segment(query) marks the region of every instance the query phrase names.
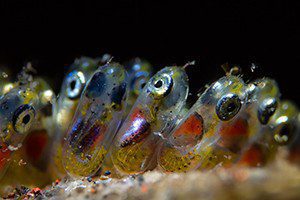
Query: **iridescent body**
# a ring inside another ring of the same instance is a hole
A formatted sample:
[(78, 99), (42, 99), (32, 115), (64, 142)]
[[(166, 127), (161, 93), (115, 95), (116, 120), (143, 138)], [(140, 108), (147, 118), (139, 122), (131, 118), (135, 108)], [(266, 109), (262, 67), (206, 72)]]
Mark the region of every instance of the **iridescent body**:
[(55, 176), (66, 173), (65, 172), (62, 165), (62, 144), (66, 136), (66, 132), (72, 120), (80, 98), (83, 90), (87, 82), (90, 78), (99, 65), (99, 64), (104, 62), (108, 60), (107, 59), (104, 54), (102, 61), (101, 59), (94, 59), (87, 57), (81, 57), (80, 59), (76, 59), (70, 68), (70, 69), (63, 81), (57, 104), (55, 107), (54, 120), (55, 121), (57, 130), (56, 131), (55, 141), (53, 145), (53, 152), (54, 166), (52, 166), (51, 173)]
[(121, 174), (130, 174), (141, 173), (148, 169), (155, 162), (155, 156), (156, 149), (155, 147), (161, 136), (165, 138), (177, 120), (178, 115), (184, 106), (188, 93), (188, 78), (183, 68), (175, 66), (173, 67), (166, 67), (154, 75), (145, 86), (119, 130), (111, 148), (111, 155), (114, 166)]
[[(146, 84), (148, 82), (152, 75), (152, 67), (150, 63), (145, 60), (138, 58), (136, 58), (125, 64), (125, 68), (127, 72), (128, 76), (127, 77), (128, 90), (127, 103), (124, 116), (126, 117), (130, 111), (136, 100)], [(109, 154), (102, 165), (101, 170), (102, 172), (107, 171), (111, 171), (112, 175), (117, 176), (118, 172), (114, 169), (113, 164), (111, 160), (111, 156)]]
[(126, 113), (129, 113), (134, 103), (143, 89), (143, 88), (149, 80), (152, 75), (152, 68), (150, 63), (146, 61), (139, 58), (135, 58), (135, 59), (128, 63), (125, 68), (128, 74), (127, 82), (128, 84), (129, 90), (128, 101), (127, 99)]
[(171, 133), (169, 138), (162, 146), (159, 151), (158, 160), (159, 166), (165, 171), (172, 172), (176, 171), (181, 172), (197, 169), (208, 169), (220, 164), (227, 165), (235, 160), (240, 150), (251, 135), (250, 135), (247, 117), (244, 113), (245, 106), (247, 99), (246, 85), (240, 77), (229, 75), (220, 79), (211, 85), (200, 97), (185, 116)]
[[(52, 133), (50, 130), (52, 119), (52, 104), (54, 100), (54, 94), (48, 84), (41, 79), (35, 79), (33, 81), (14, 87), (0, 98), (0, 113), (1, 117), (0, 124), (1, 137), (0, 146), (0, 172), (1, 176), (5, 175), (1, 180), (0, 185), (4, 186), (8, 184), (12, 185), (16, 184), (29, 185), (33, 184), (40, 185), (47, 183), (48, 179), (46, 173), (48, 162), (47, 156), (52, 137)], [(24, 166), (19, 163), (27, 163)], [(31, 175), (31, 178), (26, 178)]]
[(126, 94), (126, 73), (123, 67), (116, 63), (111, 63), (100, 67), (92, 76), (88, 82), (82, 94), (75, 114), (72, 122), (67, 132), (67, 138), (64, 145), (63, 152), (63, 164), (66, 171), (73, 176), (93, 176), (100, 168), (122, 119), (125, 108)]

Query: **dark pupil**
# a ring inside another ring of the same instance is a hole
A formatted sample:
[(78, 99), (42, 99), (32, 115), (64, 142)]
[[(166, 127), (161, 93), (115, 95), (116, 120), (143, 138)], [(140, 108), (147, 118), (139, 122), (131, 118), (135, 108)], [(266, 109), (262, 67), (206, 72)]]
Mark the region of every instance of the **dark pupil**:
[(28, 114), (24, 116), (22, 120), (23, 125), (24, 124), (27, 124), (30, 120), (30, 115)]
[(76, 80), (72, 80), (70, 84), (71, 91), (72, 90), (74, 90), (76, 85)]
[(236, 104), (233, 102), (229, 103), (229, 105), (227, 107), (227, 112), (233, 112), (236, 108)]
[(142, 83), (141, 85), (141, 89), (143, 89), (146, 84), (147, 83)]
[(288, 135), (286, 136), (288, 136), (290, 132), (290, 127), (289, 126), (285, 124), (286, 125), (283, 125), (280, 131), (280, 136)]
[(163, 84), (164, 83), (160, 80), (158, 81), (153, 85), (157, 88), (160, 88)]

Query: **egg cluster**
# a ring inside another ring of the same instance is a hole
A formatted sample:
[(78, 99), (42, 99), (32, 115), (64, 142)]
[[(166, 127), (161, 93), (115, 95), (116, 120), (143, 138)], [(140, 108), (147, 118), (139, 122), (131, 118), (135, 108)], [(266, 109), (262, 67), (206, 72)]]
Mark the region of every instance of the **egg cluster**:
[(173, 66), (165, 67), (153, 75), (152, 68), (148, 62), (137, 58), (124, 65), (112, 61), (109, 55), (94, 59), (86, 57), (78, 58), (71, 66), (62, 84), (60, 92), (57, 97), (44, 79), (30, 75), (25, 69), (19, 76), (17, 81), (10, 81), (6, 76), (0, 83), (0, 190), (7, 185), (43, 186), (58, 178), (67, 176), (78, 177), (91, 177), (110, 172), (112, 176), (119, 177), (130, 174), (138, 174), (155, 168), (167, 172), (186, 172), (194, 170), (210, 170), (217, 166), (228, 167), (241, 165), (251, 167), (265, 166), (273, 161), (277, 151), (282, 146), (287, 149), (289, 161), (300, 163), (300, 123), (299, 111), (296, 105), (290, 101), (282, 99), (277, 83), (269, 78), (263, 78), (247, 83), (232, 70), (208, 86), (191, 107), (186, 104), (189, 91), (188, 76), (185, 71), (186, 66)]

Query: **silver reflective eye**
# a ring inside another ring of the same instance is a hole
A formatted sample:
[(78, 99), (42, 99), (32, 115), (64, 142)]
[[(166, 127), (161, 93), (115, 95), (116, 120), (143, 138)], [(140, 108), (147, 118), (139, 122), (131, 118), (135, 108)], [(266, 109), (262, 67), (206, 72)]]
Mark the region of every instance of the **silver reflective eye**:
[(33, 107), (27, 104), (23, 104), (25, 105), (21, 105), (14, 113), (12, 121), (14, 130), (19, 133), (23, 133), (27, 132), (30, 128), (35, 117), (35, 111)]
[(240, 99), (239, 99), (238, 95), (229, 93), (231, 94), (224, 95), (217, 103), (216, 108), (216, 112), (220, 120), (225, 121), (227, 121), (231, 119), (238, 113), (240, 109), (242, 104)]
[(170, 92), (173, 86), (173, 81), (172, 77), (168, 74), (164, 73), (164, 74), (159, 75), (153, 78), (149, 86), (149, 90), (152, 95), (153, 95), (155, 99), (159, 99), (168, 95)]
[(66, 79), (66, 83), (67, 87), (66, 90), (66, 94), (70, 99), (74, 99), (79, 98), (84, 87), (86, 81), (85, 80), (84, 74), (80, 71), (76, 71), (76, 70), (68, 74), (67, 78)]
[(277, 107), (277, 103), (276, 99), (272, 98), (268, 98), (264, 100), (261, 105), (260, 104), (258, 110), (257, 115), (259, 120), (261, 124), (266, 125), (269, 121), (270, 117), (275, 113)]

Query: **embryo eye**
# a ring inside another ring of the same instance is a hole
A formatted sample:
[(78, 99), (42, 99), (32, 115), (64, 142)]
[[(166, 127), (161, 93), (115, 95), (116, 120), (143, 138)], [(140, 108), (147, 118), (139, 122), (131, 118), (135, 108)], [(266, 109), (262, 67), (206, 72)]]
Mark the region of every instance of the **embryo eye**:
[(222, 121), (227, 121), (233, 118), (239, 111), (241, 107), (241, 101), (238, 96), (238, 95), (229, 93), (231, 94), (224, 95), (217, 103), (216, 107), (216, 111), (217, 115)]
[(66, 92), (67, 96), (71, 99), (74, 99), (80, 97), (80, 96), (85, 84), (85, 79), (83, 73), (80, 71), (75, 71), (77, 70), (73, 71), (67, 76), (66, 82), (67, 86)]
[(173, 86), (173, 80), (171, 76), (167, 74), (162, 74), (158, 76), (153, 78), (151, 83), (149, 87), (150, 94), (151, 93), (154, 97), (155, 99), (159, 99), (168, 95), (170, 92)]
[(14, 113), (13, 118), (13, 127), (15, 131), (19, 133), (23, 133), (27, 132), (30, 128), (35, 117), (35, 111), (33, 107), (27, 104), (23, 104), (25, 105), (21, 105)]
[(293, 138), (294, 137), (295, 127), (290, 123), (284, 123), (274, 132), (276, 132), (274, 136), (275, 141), (280, 145), (285, 145), (289, 143)]
[(267, 98), (269, 99), (265, 99), (259, 107), (257, 113), (258, 119), (260, 122), (260, 123), (264, 125), (268, 123), (270, 118), (275, 112), (277, 107), (277, 103), (276, 99), (272, 98)]

